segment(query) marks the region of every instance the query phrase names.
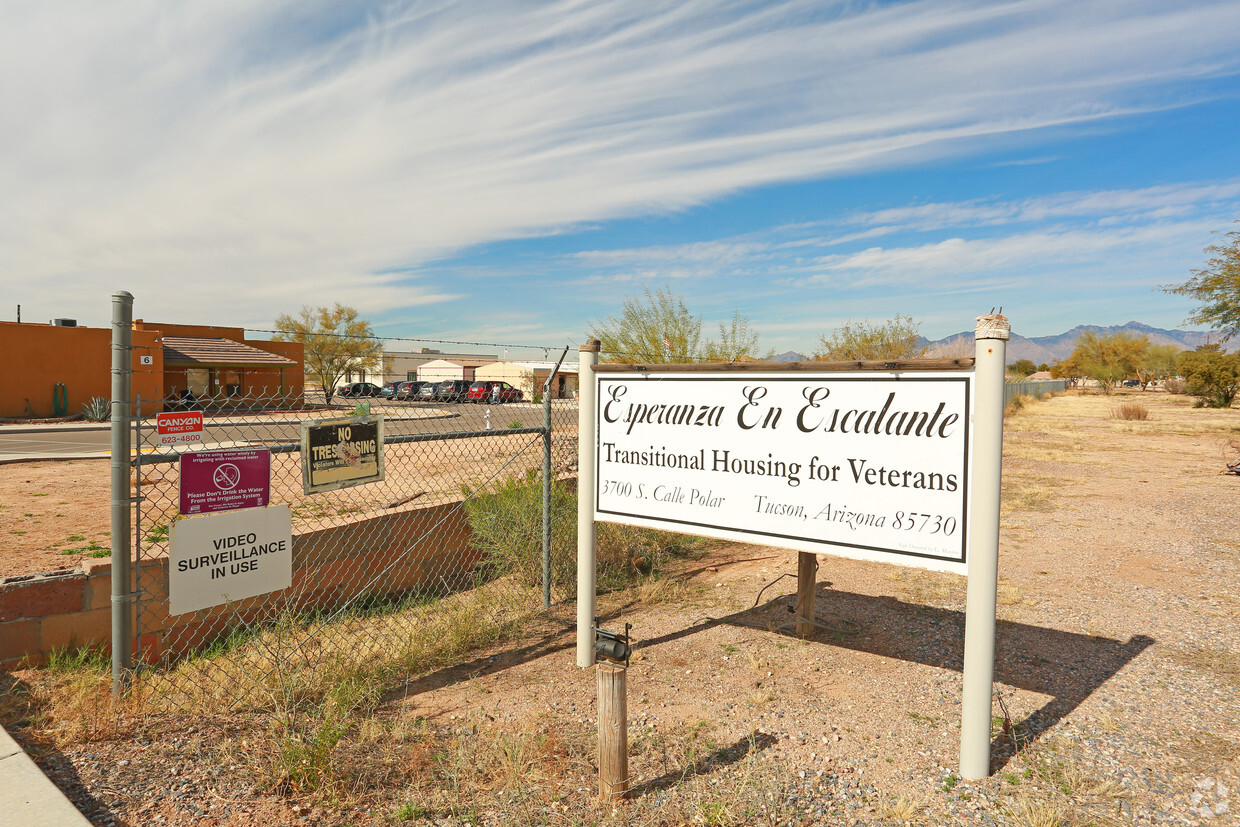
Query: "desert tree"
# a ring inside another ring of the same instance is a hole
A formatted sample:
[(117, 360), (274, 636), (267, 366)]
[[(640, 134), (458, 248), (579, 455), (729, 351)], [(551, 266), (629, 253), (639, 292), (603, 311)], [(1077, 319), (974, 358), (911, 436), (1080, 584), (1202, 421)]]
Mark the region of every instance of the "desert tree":
[(769, 360), (773, 355), (772, 351), (759, 352), (760, 334), (753, 328), (749, 319), (737, 310), (729, 323), (719, 322), (719, 339), (708, 341), (705, 346), (704, 362), (731, 362), (743, 358), (750, 358), (760, 360)]
[(1200, 346), (1195, 350), (1181, 353), (1177, 363), (1177, 370), (1186, 381), (1185, 391), (1199, 398), (1198, 406), (1229, 408), (1240, 389), (1240, 353), (1224, 353), (1220, 345), (1215, 343)]
[(1222, 333), (1224, 342), (1240, 333), (1240, 229), (1225, 234), (1223, 243), (1208, 246), (1205, 250), (1209, 257), (1204, 267), (1192, 271), (1193, 277), (1181, 284), (1163, 286), (1166, 292), (1190, 297), (1201, 303), (1187, 321), (1193, 323), (1205, 324)]
[(326, 399), (330, 403), (337, 383), (350, 372), (375, 371), (382, 363), (382, 345), (376, 338), (371, 324), (360, 317), (357, 310), (337, 302), (331, 308), (303, 306), (298, 315), (282, 314), (276, 319), (277, 340), (303, 343), (306, 372), (321, 383)]
[(731, 361), (744, 356), (757, 357), (759, 334), (743, 314), (735, 312), (730, 323), (719, 323), (720, 335), (718, 341), (704, 338), (702, 318), (689, 310), (683, 299), (666, 287), (654, 291), (643, 285), (643, 298), (625, 297), (620, 313), (592, 323), (591, 335), (600, 341), (604, 361), (623, 363), (685, 363), (705, 361)]
[(1106, 336), (1100, 336), (1092, 331), (1087, 331), (1078, 339), (1070, 360), (1081, 374), (1096, 381), (1105, 393), (1109, 394), (1115, 386), (1126, 378), (1137, 376), (1138, 367), (1150, 344), (1147, 336), (1136, 337), (1124, 332), (1119, 332)]
[(1023, 378), (1031, 375), (1038, 371), (1036, 366), (1031, 359), (1018, 359), (1008, 366), (1008, 372)]
[(828, 335), (820, 336), (817, 349), (812, 356), (814, 360), (837, 361), (870, 360), (895, 360), (923, 358), (928, 350), (928, 344), (919, 334), (919, 325), (910, 317), (897, 314), (893, 319), (877, 324), (867, 321), (855, 322), (849, 321)]
[(1177, 360), (1183, 349), (1173, 344), (1149, 345), (1136, 366), (1137, 374), (1143, 391), (1153, 381), (1165, 379), (1177, 373)]

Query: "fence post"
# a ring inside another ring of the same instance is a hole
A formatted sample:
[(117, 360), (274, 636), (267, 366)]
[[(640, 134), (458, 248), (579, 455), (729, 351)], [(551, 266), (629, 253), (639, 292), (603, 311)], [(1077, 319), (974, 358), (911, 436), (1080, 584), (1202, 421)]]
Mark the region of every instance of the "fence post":
[(593, 367), (598, 361), (601, 344), (599, 340), (591, 339), (579, 347), (579, 368), (578, 389), (579, 405), (577, 509), (577, 666), (584, 668), (595, 664), (594, 634), (596, 599), (596, 533), (593, 509), (593, 496), (595, 484), (596, 423), (595, 419), (596, 395)]
[(996, 616), (999, 527), (1006, 343), (1010, 336), (1010, 324), (1000, 313), (979, 317), (976, 329), (975, 398), (973, 433), (972, 491), (969, 512), (968, 560), (960, 758), (960, 776), (965, 779), (985, 778), (990, 772), (990, 745)]
[(133, 295), (126, 291), (117, 291), (112, 295), (111, 386), (110, 455), (111, 557), (111, 635), (113, 696), (120, 697), (127, 685), (132, 664), (132, 618), (130, 610), (133, 593), (130, 570), (129, 549), (131, 532), (130, 511), (130, 431), (132, 380), (132, 315)]
[(552, 453), (551, 386), (568, 351), (566, 346), (553, 369), (549, 373), (542, 390), (544, 422), (543, 445), (542, 536), (543, 607), (545, 611), (550, 608), (551, 576), (551, 495)]

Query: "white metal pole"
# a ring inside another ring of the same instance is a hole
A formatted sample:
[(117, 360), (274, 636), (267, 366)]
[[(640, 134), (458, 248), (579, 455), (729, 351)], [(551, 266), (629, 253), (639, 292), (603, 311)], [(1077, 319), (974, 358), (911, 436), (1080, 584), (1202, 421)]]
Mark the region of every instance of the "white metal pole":
[(579, 350), (578, 399), (579, 407), (578, 457), (577, 588), (577, 666), (584, 668), (592, 666), (595, 660), (593, 627), (596, 609), (596, 535), (593, 504), (596, 470), (595, 464), (596, 444), (596, 392), (593, 367), (598, 361), (601, 342), (590, 338)]
[(975, 402), (968, 549), (968, 577), (966, 610), (960, 760), (960, 774), (963, 779), (979, 779), (990, 775), (990, 747), (995, 638), (1002, 449), (1006, 344), (1010, 336), (1010, 325), (1002, 313), (978, 317), (976, 329)]

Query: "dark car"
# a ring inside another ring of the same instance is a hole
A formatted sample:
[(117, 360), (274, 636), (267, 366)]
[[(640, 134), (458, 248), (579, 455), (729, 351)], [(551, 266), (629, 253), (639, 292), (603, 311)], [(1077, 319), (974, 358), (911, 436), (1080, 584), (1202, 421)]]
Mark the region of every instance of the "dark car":
[(374, 397), (382, 395), (382, 388), (370, 382), (352, 382), (344, 385), (337, 389), (336, 395), (343, 397)]
[(405, 400), (412, 399), (419, 386), (426, 384), (422, 382), (406, 381), (395, 381), (385, 385), (382, 390), (382, 397), (386, 399), (401, 400)]
[(519, 402), (523, 400), (523, 395), (522, 391), (505, 382), (493, 381), (479, 381), (471, 384), (466, 397), (466, 401), (475, 403), (498, 404), (506, 402)]
[(435, 396), (435, 401), (442, 402), (459, 402), (464, 401), (470, 387), (473, 383), (468, 380), (448, 380), (440, 382), (436, 385)]

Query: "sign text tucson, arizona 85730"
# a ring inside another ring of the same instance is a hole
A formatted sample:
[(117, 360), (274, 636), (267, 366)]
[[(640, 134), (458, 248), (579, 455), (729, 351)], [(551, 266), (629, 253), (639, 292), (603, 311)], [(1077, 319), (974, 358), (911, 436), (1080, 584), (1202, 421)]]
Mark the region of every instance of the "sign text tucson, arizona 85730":
[(611, 373), (598, 373), (596, 518), (869, 560), (877, 560), (965, 574), (972, 374), (962, 372), (887, 374), (844, 373), (731, 375)]

